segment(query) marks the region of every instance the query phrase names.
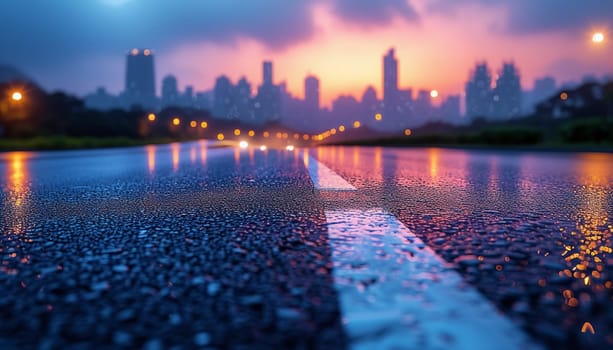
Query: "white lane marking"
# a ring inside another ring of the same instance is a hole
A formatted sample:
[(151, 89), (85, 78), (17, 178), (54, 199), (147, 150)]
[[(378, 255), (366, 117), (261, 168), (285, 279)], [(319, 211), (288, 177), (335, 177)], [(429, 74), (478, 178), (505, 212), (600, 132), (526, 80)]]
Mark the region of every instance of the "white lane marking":
[(394, 216), (380, 209), (366, 210), (339, 210), (325, 211), (334, 265), (335, 285), (340, 298), (344, 324), (353, 349), (538, 349), (516, 325), (502, 315), (475, 289), (463, 283), (462, 278)]
[(357, 189), (356, 188), (330, 169), (306, 153), (303, 157), (304, 164), (310, 175), (316, 189), (323, 190), (352, 191)]

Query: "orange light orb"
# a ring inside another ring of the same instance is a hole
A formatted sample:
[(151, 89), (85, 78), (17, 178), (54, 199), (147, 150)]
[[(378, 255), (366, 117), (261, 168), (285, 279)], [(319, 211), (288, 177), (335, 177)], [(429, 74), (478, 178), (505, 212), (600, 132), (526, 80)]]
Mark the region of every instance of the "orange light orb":
[(180, 118), (176, 117), (174, 119), (173, 117), (172, 123), (175, 127), (176, 126), (180, 125), (181, 121), (180, 122)]
[(362, 124), (358, 121), (354, 121), (353, 126), (355, 128), (359, 128), (361, 125)]
[(197, 122), (195, 121), (191, 121), (190, 123), (190, 127), (195, 128), (197, 127)]
[(381, 121), (382, 119), (382, 115), (379, 113), (378, 112), (375, 116), (375, 120), (377, 121)]
[(150, 113), (147, 118), (148, 118), (148, 120), (152, 122), (156, 120), (156, 115), (152, 113)]
[(404, 131), (404, 135), (406, 136), (410, 136), (412, 133), (411, 129), (405, 129)]
[(11, 99), (14, 101), (22, 101), (23, 99), (23, 95), (22, 93), (18, 91), (14, 91), (11, 95)]
[(208, 123), (206, 121), (202, 121), (200, 125), (202, 129), (204, 129), (208, 127)]
[(220, 133), (217, 135), (217, 139), (220, 141), (224, 140), (225, 138), (224, 134), (222, 133)]
[(236, 136), (240, 136), (241, 132), (241, 130), (239, 129), (235, 129), (234, 131), (234, 135)]
[(592, 42), (597, 43), (601, 43), (604, 41), (605, 37), (604, 38), (604, 33), (600, 32), (595, 32), (592, 36)]

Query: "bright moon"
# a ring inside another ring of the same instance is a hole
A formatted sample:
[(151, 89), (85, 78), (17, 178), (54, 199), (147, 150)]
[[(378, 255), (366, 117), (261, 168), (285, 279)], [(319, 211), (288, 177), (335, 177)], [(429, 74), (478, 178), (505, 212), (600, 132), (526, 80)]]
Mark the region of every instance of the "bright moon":
[(592, 41), (595, 43), (600, 43), (604, 41), (604, 34), (601, 32), (595, 32), (592, 37)]
[(431, 98), (437, 98), (439, 94), (437, 90), (432, 90), (430, 93)]

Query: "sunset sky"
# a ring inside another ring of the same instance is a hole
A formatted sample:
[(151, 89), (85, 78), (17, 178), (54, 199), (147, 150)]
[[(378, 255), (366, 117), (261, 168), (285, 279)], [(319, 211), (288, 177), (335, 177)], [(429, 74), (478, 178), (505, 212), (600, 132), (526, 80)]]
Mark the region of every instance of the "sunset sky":
[[(115, 94), (123, 89), (125, 56), (132, 47), (151, 48), (155, 55), (158, 86), (164, 76), (171, 73), (177, 76), (181, 88), (190, 83), (199, 91), (211, 89), (217, 76), (225, 74), (235, 81), (244, 74), (255, 87), (261, 83), (261, 60), (274, 60), (274, 82), (286, 81), (291, 93), (303, 97), (303, 78), (310, 73), (320, 77), (323, 104), (328, 105), (338, 94), (352, 94), (359, 99), (367, 85), (373, 85), (381, 98), (382, 55), (391, 47), (395, 47), (399, 61), (400, 87), (437, 89), (444, 95), (461, 93), (469, 72), (477, 61), (486, 60), (495, 73), (505, 61), (514, 61), (520, 69), (523, 88), (531, 88), (535, 78), (551, 74), (560, 83), (572, 80), (579, 81), (588, 73), (600, 76), (613, 73), (613, 1), (597, 0), (570, 1), (552, 0), (297, 0), (180, 0), (59, 0), (55, 1), (3, 0), (3, 20), (0, 24), (0, 63), (16, 66), (48, 89), (60, 89), (82, 95), (104, 85)], [(592, 33), (604, 32), (605, 40), (598, 45), (591, 41)]]

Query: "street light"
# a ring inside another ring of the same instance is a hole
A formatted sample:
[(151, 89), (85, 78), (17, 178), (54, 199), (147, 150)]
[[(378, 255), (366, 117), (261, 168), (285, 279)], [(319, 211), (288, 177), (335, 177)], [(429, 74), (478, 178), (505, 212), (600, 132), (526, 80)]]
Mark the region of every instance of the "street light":
[(154, 113), (150, 113), (147, 118), (148, 118), (149, 121), (152, 122), (156, 120), (156, 115)]
[(595, 32), (592, 36), (592, 42), (599, 44), (603, 42), (605, 38), (604, 37), (604, 33), (602, 32)]
[(15, 91), (11, 93), (11, 99), (16, 102), (19, 102), (23, 100), (23, 94), (19, 91)]

